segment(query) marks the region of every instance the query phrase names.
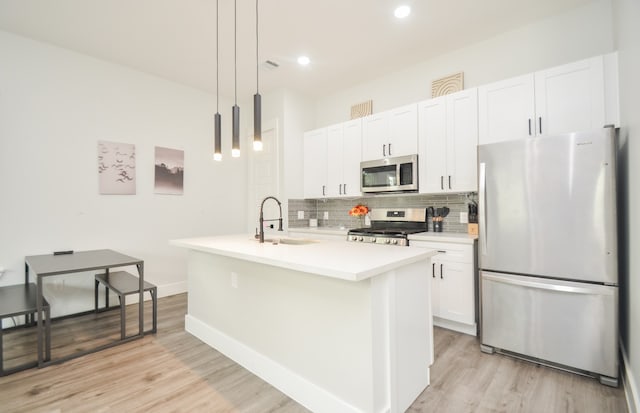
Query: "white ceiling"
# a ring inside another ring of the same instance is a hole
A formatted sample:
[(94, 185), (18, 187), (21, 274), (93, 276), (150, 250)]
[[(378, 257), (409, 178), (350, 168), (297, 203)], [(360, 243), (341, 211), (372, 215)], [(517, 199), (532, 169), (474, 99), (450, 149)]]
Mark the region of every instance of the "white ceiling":
[[(268, 59), (281, 64), (277, 70), (260, 70), (260, 93), (278, 88), (294, 89), (316, 98), (402, 68), (528, 23), (597, 0), (259, 0), (259, 55), (261, 63)], [(216, 89), (216, 0), (0, 0), (0, 29), (73, 50), (214, 93)], [(248, 100), (256, 88), (255, 0), (237, 0), (238, 18), (237, 65), (238, 100)], [(222, 96), (234, 97), (234, 0), (219, 0), (220, 20), (220, 92)], [(393, 8), (400, 3), (410, 4), (414, 12), (403, 21), (393, 18)], [(313, 61), (307, 68), (299, 67), (294, 59), (301, 54), (307, 54)]]

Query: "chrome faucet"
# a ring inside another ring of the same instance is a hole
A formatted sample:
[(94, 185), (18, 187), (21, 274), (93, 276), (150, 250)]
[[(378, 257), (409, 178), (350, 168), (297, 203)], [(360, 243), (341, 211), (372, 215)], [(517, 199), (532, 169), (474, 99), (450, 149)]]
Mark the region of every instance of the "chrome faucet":
[[(276, 198), (272, 196), (268, 196), (263, 199), (260, 207), (259, 222), (260, 229), (259, 232), (259, 242), (264, 244), (264, 221), (274, 221), (278, 220), (279, 224), (278, 231), (283, 231), (283, 224), (282, 213), (281, 202)], [(265, 220), (263, 216), (263, 208), (264, 204), (268, 199), (272, 199), (277, 203), (279, 207), (280, 215), (278, 219), (271, 219)]]

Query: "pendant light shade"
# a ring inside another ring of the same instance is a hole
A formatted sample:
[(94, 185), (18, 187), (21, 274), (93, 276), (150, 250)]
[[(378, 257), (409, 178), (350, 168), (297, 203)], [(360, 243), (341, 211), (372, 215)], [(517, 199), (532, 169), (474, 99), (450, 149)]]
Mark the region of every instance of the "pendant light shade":
[(263, 147), (262, 141), (261, 130), (261, 96), (259, 93), (259, 58), (258, 53), (259, 49), (258, 20), (259, 13), (258, 12), (258, 0), (256, 0), (256, 93), (254, 96), (254, 133), (253, 148), (257, 151), (261, 151)]
[(219, 0), (216, 0), (216, 113), (214, 116), (214, 160), (218, 161), (222, 161), (221, 136), (221, 116), (219, 112), (219, 42), (219, 21), (218, 4)]
[(240, 157), (240, 139), (239, 135), (240, 123), (239, 125), (240, 119), (240, 109), (237, 104), (232, 107), (232, 157)]
[(221, 140), (221, 116), (219, 112), (214, 115), (214, 129), (215, 133), (214, 144), (214, 160), (218, 161), (222, 161)]
[(261, 95), (257, 92), (254, 96), (254, 134), (253, 147), (255, 151), (261, 151), (263, 148), (261, 133)]
[(237, 104), (237, 0), (234, 0), (234, 81), (235, 95), (234, 104), (232, 108), (232, 157), (240, 157), (240, 139), (239, 135), (240, 123), (240, 109)]

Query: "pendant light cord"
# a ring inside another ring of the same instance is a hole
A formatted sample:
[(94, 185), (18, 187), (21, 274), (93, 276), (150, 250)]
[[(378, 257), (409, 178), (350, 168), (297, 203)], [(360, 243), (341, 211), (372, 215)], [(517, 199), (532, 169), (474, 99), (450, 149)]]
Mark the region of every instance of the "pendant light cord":
[(256, 0), (256, 93), (260, 94), (260, 86), (258, 72), (260, 66), (259, 63), (260, 61), (258, 57), (258, 0)]
[(236, 106), (237, 104), (237, 0), (234, 0), (234, 90), (235, 96), (234, 100)]

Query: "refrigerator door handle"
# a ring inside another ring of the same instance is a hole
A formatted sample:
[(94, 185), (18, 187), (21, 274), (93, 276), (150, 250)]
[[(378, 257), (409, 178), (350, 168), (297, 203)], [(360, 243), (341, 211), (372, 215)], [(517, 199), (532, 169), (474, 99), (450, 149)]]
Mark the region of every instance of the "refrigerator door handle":
[(481, 250), (482, 255), (487, 255), (487, 234), (486, 227), (487, 225), (486, 220), (487, 216), (486, 209), (486, 163), (482, 162), (479, 166), (479, 206), (480, 210), (479, 219), (479, 226)]
[(503, 276), (495, 275), (484, 272), (482, 275), (484, 279), (496, 282), (530, 288), (577, 294), (590, 295), (602, 295), (602, 289), (584, 287), (570, 286), (547, 283), (517, 279), (507, 278)]

